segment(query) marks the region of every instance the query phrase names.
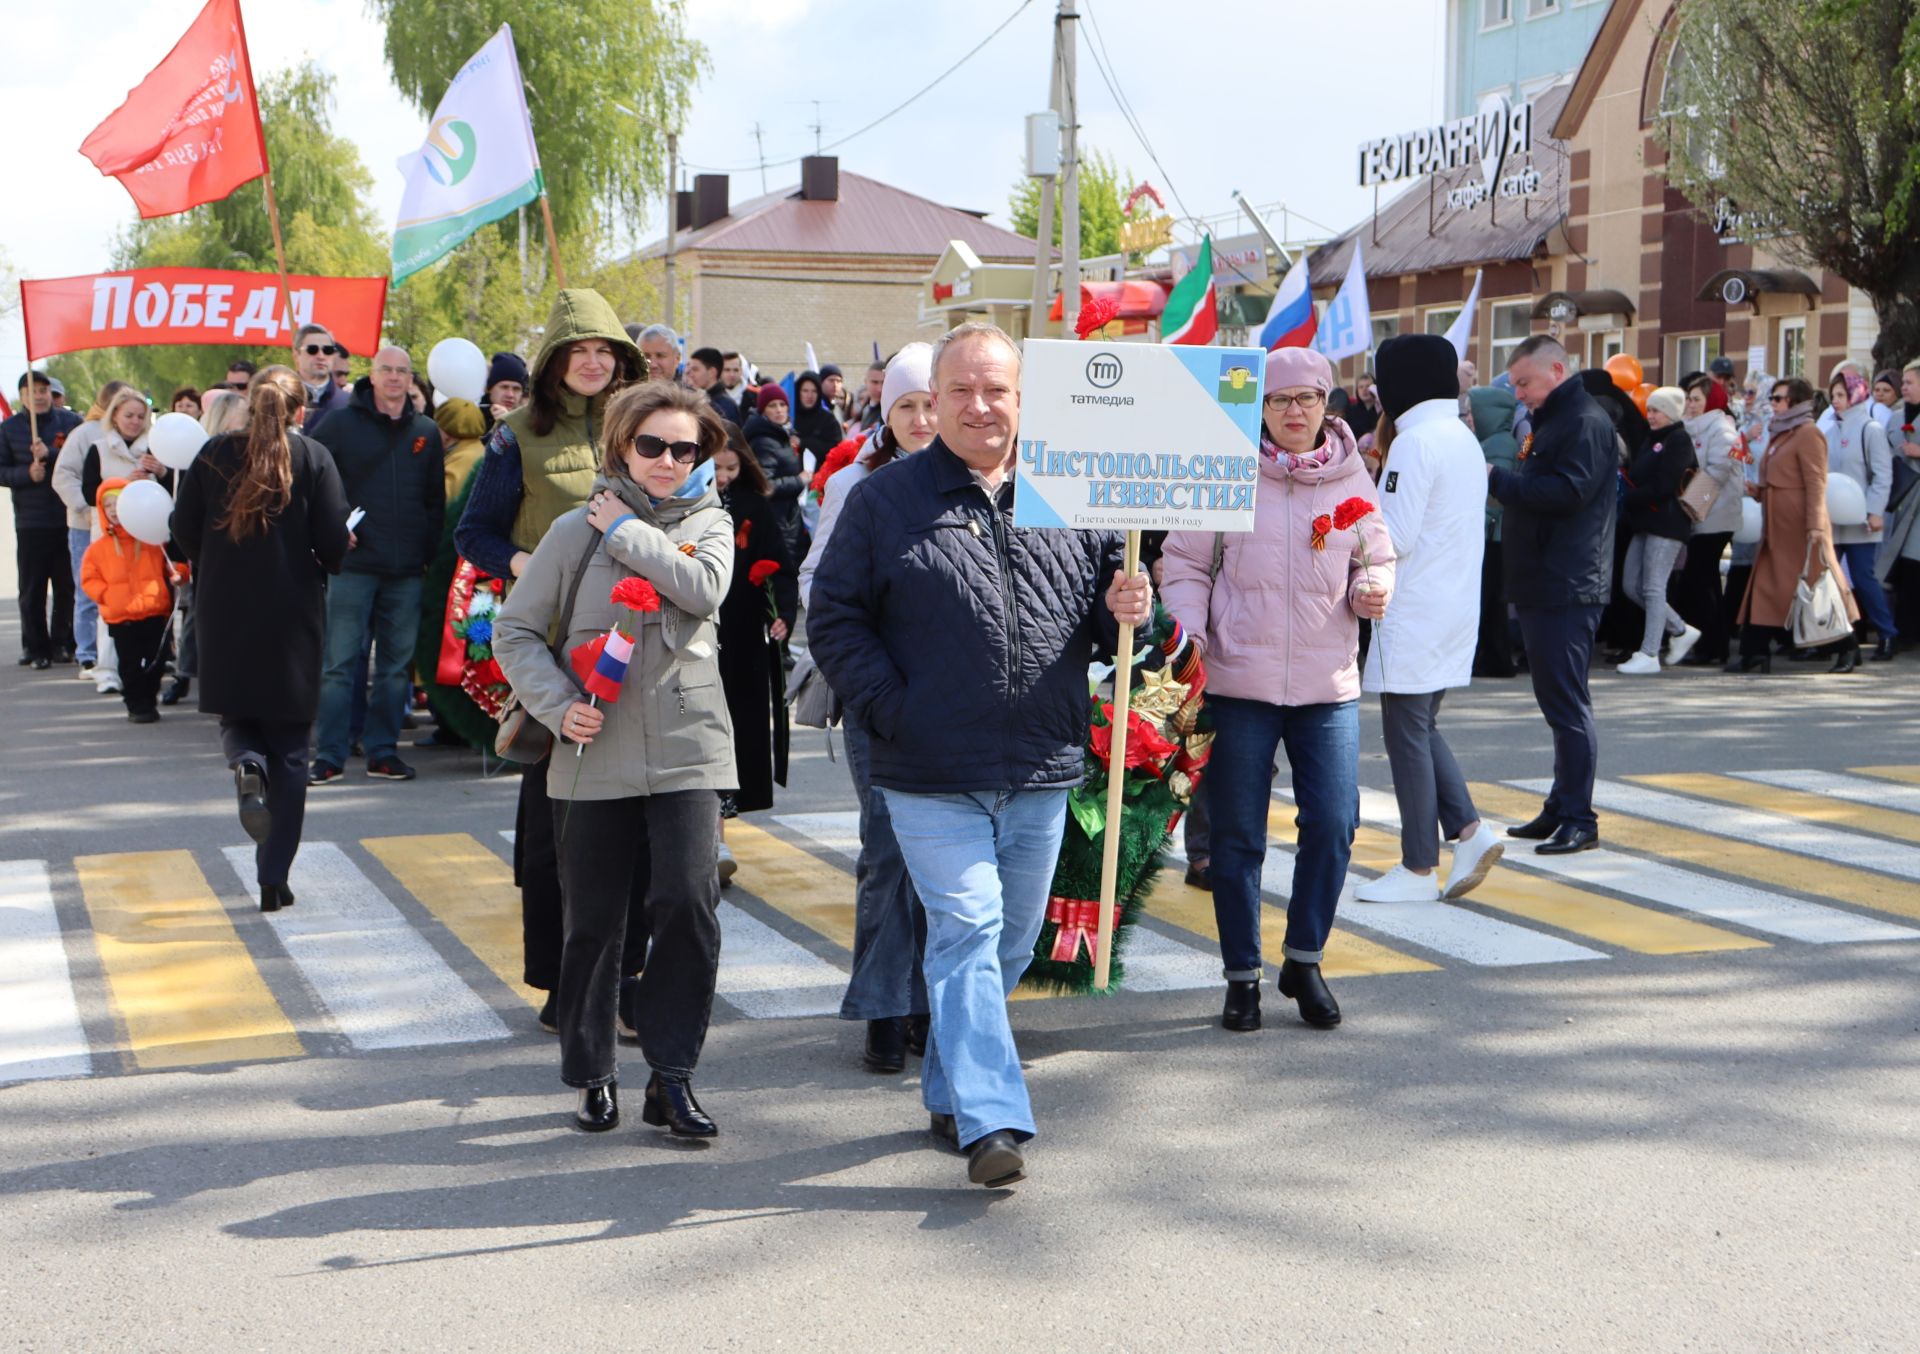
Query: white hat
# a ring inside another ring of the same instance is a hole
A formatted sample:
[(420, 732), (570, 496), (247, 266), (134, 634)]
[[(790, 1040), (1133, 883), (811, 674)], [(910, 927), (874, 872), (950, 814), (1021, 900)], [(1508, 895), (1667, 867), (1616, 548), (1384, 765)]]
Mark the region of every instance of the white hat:
[(918, 392), (931, 393), (933, 349), (929, 343), (915, 342), (903, 346), (887, 365), (883, 386), (881, 405), (883, 419), (889, 414), (896, 401), (906, 395)]

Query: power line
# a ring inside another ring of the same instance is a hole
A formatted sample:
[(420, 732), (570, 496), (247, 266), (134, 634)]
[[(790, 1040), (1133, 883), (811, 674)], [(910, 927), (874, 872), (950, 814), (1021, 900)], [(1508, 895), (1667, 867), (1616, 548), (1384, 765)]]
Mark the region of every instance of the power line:
[(1084, 12), (1090, 21), (1094, 42), (1088, 48), (1102, 79), (1125, 121), (1165, 181), (1183, 216), (1194, 219), (1168, 172), (1157, 156), (1130, 102), (1119, 89), (1117, 80), (1111, 73), (1111, 59), (1107, 54), (1103, 36), (1090, 0)]
[[(922, 88), (878, 117), (847, 135), (816, 149), (816, 154), (842, 146), (884, 123), (910, 106), (939, 85), (977, 54), (1010, 25), (1033, 1), (1021, 0), (1012, 13), (971, 49)], [(706, 173), (744, 173), (754, 169), (778, 168), (799, 163), (806, 156), (796, 156), (785, 160), (731, 168), (721, 168), (687, 163), (687, 167)]]

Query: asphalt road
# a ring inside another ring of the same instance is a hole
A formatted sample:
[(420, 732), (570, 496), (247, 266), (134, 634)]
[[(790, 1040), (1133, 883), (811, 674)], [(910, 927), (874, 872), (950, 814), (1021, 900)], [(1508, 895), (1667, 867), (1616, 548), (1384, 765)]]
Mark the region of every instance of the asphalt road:
[[(415, 784), (350, 780), (311, 796), (307, 840), (335, 842), (506, 1033), (429, 1047), (356, 1048), (287, 938), (255, 910), (220, 853), (240, 838), (210, 719), (184, 713), (142, 730), (82, 683), (4, 669), (0, 681), (11, 736), (0, 781), (0, 862), (44, 861), (93, 1075), (0, 1084), (0, 1347), (30, 1351), (609, 1348), (1076, 1348), (1913, 1350), (1920, 1337), (1920, 940), (1814, 944), (1707, 917), (1727, 948), (1652, 954), (1587, 938), (1600, 962), (1476, 965), (1388, 937), (1427, 968), (1334, 981), (1347, 1021), (1336, 1033), (1309, 1031), (1269, 992), (1268, 1029), (1249, 1036), (1219, 1030), (1217, 987), (1018, 1003), (1014, 1016), (1041, 1126), (1024, 1186), (985, 1192), (926, 1133), (915, 1081), (861, 1070), (858, 1027), (823, 1017), (753, 1019), (722, 1003), (696, 1084), (724, 1134), (708, 1147), (674, 1144), (636, 1121), (597, 1138), (571, 1131), (554, 1048), (525, 1003), (381, 860), (387, 837), (467, 834), (499, 855), (515, 788), (465, 756), (420, 752)], [(1857, 677), (1669, 675), (1598, 681), (1606, 777), (1851, 769), (1918, 761), (1920, 658)], [(139, 1009), (86, 861), (169, 851), (188, 853), (298, 1040), (295, 1055), (151, 1069), (131, 1046)], [(1920, 918), (1899, 812), (1865, 820), (1838, 799), (1835, 819), (1780, 817), (1805, 861), (1835, 832), (1861, 843), (1859, 861), (1788, 879), (1757, 879), (1738, 854), (1673, 862), (1836, 917)], [(1522, 683), (1487, 683), (1448, 701), (1445, 725), (1471, 778), (1491, 783), (1546, 775), (1548, 741)], [(844, 769), (807, 730), (779, 814), (851, 811)], [(746, 869), (737, 904), (817, 957), (843, 953), (793, 920), (802, 904)], [(1607, 845), (1653, 869), (1662, 859), (1630, 818), (1604, 817)], [(1886, 882), (1870, 901), (1819, 888), (1827, 870)], [(837, 872), (846, 862), (772, 822), (769, 836)], [(1391, 788), (1369, 711), (1362, 782)], [(0, 1026), (24, 998), (0, 986)], [(1638, 876), (1601, 898), (1640, 898)]]

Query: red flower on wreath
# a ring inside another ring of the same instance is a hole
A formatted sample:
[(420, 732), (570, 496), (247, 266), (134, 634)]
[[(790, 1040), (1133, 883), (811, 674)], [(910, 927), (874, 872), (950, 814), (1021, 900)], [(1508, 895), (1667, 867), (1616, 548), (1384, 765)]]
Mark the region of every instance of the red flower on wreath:
[(756, 587), (764, 586), (771, 577), (779, 572), (781, 567), (779, 562), (774, 560), (762, 560), (755, 563), (750, 567), (748, 577), (751, 584)]
[(1310, 545), (1316, 551), (1325, 551), (1326, 537), (1334, 528), (1333, 519), (1324, 513), (1313, 518), (1310, 524)]
[(660, 610), (660, 599), (654, 587), (644, 579), (637, 577), (628, 577), (616, 583), (611, 592), (610, 599), (614, 604), (627, 607), (637, 612), (654, 612)]
[(472, 665), (471, 674), (473, 680), (485, 686), (506, 685), (507, 679), (496, 659), (490, 657)]
[(1375, 511), (1373, 504), (1362, 497), (1356, 496), (1343, 501), (1336, 506), (1333, 516), (1333, 527), (1337, 530), (1348, 530), (1361, 520)]
[[(1128, 715), (1128, 734), (1125, 762), (1126, 769), (1145, 767), (1157, 776), (1165, 760), (1178, 750), (1176, 744), (1168, 740), (1148, 721), (1130, 708)], [(1090, 741), (1093, 752), (1102, 765), (1110, 768), (1113, 706), (1103, 702), (1101, 709), (1109, 723), (1092, 729)]]

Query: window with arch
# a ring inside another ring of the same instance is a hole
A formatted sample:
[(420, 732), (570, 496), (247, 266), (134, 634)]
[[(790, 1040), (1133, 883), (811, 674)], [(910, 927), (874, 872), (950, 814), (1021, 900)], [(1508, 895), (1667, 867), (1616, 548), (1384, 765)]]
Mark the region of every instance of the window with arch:
[(1713, 173), (1718, 173), (1717, 149), (1723, 136), (1714, 109), (1719, 101), (1713, 96), (1717, 73), (1715, 43), (1689, 41), (1689, 31), (1682, 26), (1678, 5), (1669, 14), (1654, 44), (1643, 89), (1642, 124), (1664, 123), (1675, 128), (1687, 159)]

